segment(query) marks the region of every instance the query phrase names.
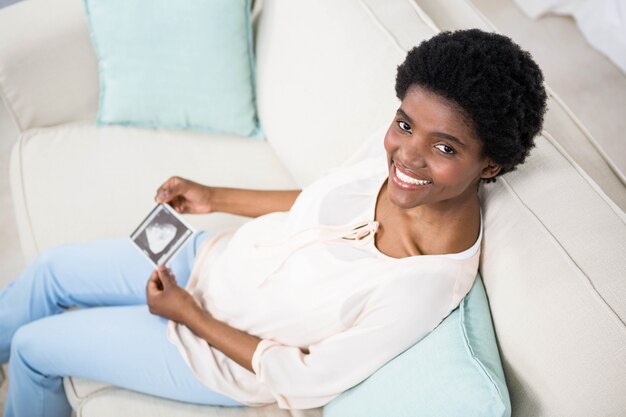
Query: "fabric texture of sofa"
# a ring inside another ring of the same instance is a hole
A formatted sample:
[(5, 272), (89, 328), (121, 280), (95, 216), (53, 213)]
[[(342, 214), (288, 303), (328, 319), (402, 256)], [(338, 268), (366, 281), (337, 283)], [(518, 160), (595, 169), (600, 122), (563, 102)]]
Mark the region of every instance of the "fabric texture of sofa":
[[(258, 113), (267, 140), (198, 132), (95, 125), (98, 101), (98, 64), (90, 41), (82, 0), (29, 0), (1, 10), (0, 25), (0, 41), (0, 95), (19, 133), (19, 138), (0, 136), (0, 140), (15, 140), (9, 174), (23, 253), (29, 261), (43, 250), (56, 244), (127, 235), (152, 207), (155, 188), (173, 174), (211, 185), (267, 189), (287, 189), (304, 186), (347, 159), (372, 132), (390, 123), (398, 103), (393, 90), (396, 68), (410, 48), (438, 31), (473, 27), (495, 30), (468, 0), (378, 0), (256, 1), (254, 13)], [(480, 270), (488, 298), (515, 417), (569, 416), (626, 416), (626, 193), (624, 179), (612, 170), (591, 136), (551, 90), (544, 129), (526, 165), (481, 189), (485, 227)], [(322, 416), (322, 409), (284, 411), (275, 406), (233, 409), (185, 404), (144, 395), (93, 381), (69, 377), (63, 383), (77, 416)], [(221, 230), (249, 220), (242, 217), (218, 213), (187, 217), (197, 229)]]

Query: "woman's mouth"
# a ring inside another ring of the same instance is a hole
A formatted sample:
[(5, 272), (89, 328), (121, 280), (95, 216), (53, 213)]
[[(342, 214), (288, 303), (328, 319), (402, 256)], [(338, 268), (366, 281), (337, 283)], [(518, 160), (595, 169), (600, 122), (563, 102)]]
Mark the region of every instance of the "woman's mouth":
[(421, 188), (428, 185), (432, 184), (432, 181), (422, 179), (418, 179), (413, 177), (402, 171), (402, 169), (397, 167), (394, 161), (392, 164), (392, 179), (395, 184), (400, 187), (409, 190), (413, 190)]

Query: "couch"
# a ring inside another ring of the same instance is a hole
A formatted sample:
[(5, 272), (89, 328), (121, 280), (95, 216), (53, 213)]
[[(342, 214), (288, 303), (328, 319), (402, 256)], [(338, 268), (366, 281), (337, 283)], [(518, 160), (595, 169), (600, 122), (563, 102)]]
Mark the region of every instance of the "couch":
[[(63, 243), (128, 235), (153, 205), (154, 189), (172, 174), (219, 186), (271, 189), (301, 188), (350, 157), (372, 132), (390, 123), (398, 103), (393, 89), (396, 66), (403, 60), (407, 50), (438, 31), (473, 27), (496, 30), (467, 0), (315, 0), (257, 0), (254, 6), (257, 106), (266, 140), (189, 131), (95, 125), (98, 102), (98, 73), (96, 57), (89, 36), (82, 0), (27, 0), (0, 11), (0, 97), (18, 135), (7, 137), (8, 126), (0, 130), (0, 140), (14, 142), (10, 166), (11, 189), (23, 254), (29, 262), (44, 249)], [(548, 85), (549, 107), (543, 131), (525, 166), (481, 188), (485, 227), (480, 271), (487, 292), (514, 417), (626, 417), (626, 182), (603, 156), (593, 138)], [(65, 390), (78, 417), (118, 416), (322, 416), (323, 409), (283, 410), (275, 406), (233, 409), (187, 404), (156, 398), (93, 381), (70, 377), (64, 379)], [(249, 219), (220, 212), (204, 216), (186, 216), (196, 228), (218, 230), (241, 224)]]

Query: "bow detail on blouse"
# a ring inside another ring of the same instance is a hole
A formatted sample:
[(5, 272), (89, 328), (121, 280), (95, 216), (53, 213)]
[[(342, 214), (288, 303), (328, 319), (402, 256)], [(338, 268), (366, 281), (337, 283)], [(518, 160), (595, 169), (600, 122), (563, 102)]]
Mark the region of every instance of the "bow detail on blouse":
[[(264, 275), (260, 280), (256, 287), (262, 286), (270, 276), (279, 270), (293, 253), (302, 248), (315, 243), (320, 243), (338, 239), (351, 240), (358, 244), (363, 245), (368, 244), (373, 238), (379, 227), (379, 222), (372, 220), (360, 220), (344, 225), (321, 225), (308, 228), (300, 231), (287, 238), (277, 242), (261, 243), (254, 244), (254, 247), (258, 249), (280, 246), (291, 246), (285, 252), (272, 270)], [(313, 236), (307, 236), (305, 233), (314, 230), (319, 232)]]

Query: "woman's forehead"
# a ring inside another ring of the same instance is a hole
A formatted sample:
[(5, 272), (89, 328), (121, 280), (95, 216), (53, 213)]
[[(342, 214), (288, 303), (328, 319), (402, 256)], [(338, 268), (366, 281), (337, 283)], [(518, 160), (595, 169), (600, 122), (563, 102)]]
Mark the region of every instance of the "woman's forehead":
[(451, 135), (465, 141), (477, 140), (471, 120), (464, 110), (454, 102), (438, 94), (417, 86), (413, 86), (408, 89), (397, 112), (402, 116), (408, 118), (409, 123), (419, 124), (420, 128), (427, 130), (436, 131)]

